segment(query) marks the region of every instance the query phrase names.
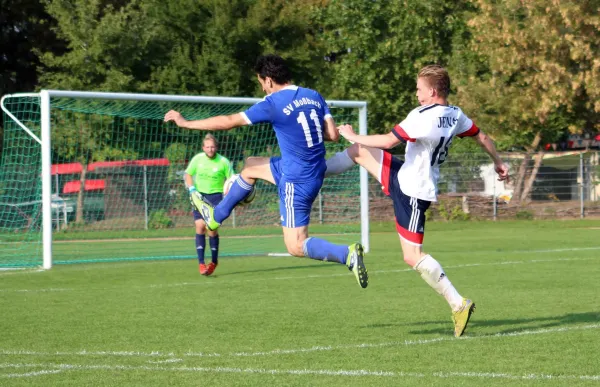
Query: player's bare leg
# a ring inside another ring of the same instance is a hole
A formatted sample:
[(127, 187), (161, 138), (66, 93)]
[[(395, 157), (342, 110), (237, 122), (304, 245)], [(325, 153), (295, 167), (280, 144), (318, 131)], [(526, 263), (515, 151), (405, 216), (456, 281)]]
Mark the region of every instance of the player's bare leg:
[(288, 251), (292, 256), (299, 257), (304, 257), (304, 242), (309, 238), (308, 233), (308, 226), (303, 226), (301, 227), (290, 228), (288, 227), (282, 227), (285, 245)]
[(374, 177), (379, 181), (381, 177), (381, 168), (383, 160), (383, 150), (362, 145), (354, 144), (342, 152), (335, 153), (337, 154), (327, 160), (327, 165), (326, 176), (328, 176), (342, 173), (350, 169), (357, 164), (363, 167)]
[(363, 261), (363, 248), (361, 244), (356, 243), (349, 246), (333, 244), (325, 240), (318, 238), (311, 238), (308, 234), (308, 226), (302, 226), (293, 228), (287, 227), (282, 227), (284, 236), (284, 241), (287, 249), (290, 254), (297, 257), (308, 257), (313, 259), (338, 262), (346, 265), (350, 271), (352, 271), (359, 285), (363, 288), (368, 287), (368, 273)]
[(405, 239), (400, 236), (400, 239), (404, 257), (404, 261), (420, 274), (424, 281), (437, 292), (445, 298), (452, 310), (452, 317), (455, 327), (455, 336), (458, 337), (462, 335), (475, 308), (475, 304), (470, 300), (464, 298), (459, 294), (446, 275), (438, 261), (434, 259), (431, 255), (424, 253), (421, 245), (413, 243)]
[(269, 157), (248, 157), (245, 161), (244, 167), (241, 173), (242, 178), (249, 184), (254, 185), (257, 179), (259, 179), (270, 182), (272, 184), (276, 184), (271, 170)]

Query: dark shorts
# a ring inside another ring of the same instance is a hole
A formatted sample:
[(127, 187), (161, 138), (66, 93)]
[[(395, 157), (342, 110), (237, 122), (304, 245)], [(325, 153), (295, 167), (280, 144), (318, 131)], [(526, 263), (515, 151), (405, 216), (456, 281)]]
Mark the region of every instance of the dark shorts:
[(397, 231), (402, 238), (414, 244), (420, 245), (423, 243), (425, 222), (425, 213), (432, 202), (423, 200), (405, 195), (401, 189), (398, 178), (398, 173), (404, 162), (394, 157), (388, 152), (384, 151), (383, 155), (381, 175), (381, 182), (384, 193), (393, 200)]
[[(218, 193), (208, 194), (201, 193), (201, 194), (209, 203), (213, 205), (213, 207), (217, 205), (221, 202), (223, 198), (223, 194), (222, 193)], [(193, 209), (193, 213), (194, 221), (200, 220), (204, 220), (200, 212), (195, 209)]]

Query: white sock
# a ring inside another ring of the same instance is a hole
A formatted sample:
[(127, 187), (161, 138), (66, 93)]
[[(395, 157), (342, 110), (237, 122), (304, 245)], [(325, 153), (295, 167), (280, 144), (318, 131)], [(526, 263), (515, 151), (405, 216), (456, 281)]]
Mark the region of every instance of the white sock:
[(462, 306), (463, 298), (457, 291), (447, 277), (438, 261), (437, 261), (430, 255), (426, 255), (421, 258), (414, 268), (421, 276), (432, 288), (446, 299), (453, 311), (458, 311)]
[(327, 168), (325, 175), (326, 177), (333, 175), (340, 174), (350, 169), (356, 165), (352, 160), (348, 154), (347, 149), (341, 152), (338, 152), (332, 157), (326, 160)]

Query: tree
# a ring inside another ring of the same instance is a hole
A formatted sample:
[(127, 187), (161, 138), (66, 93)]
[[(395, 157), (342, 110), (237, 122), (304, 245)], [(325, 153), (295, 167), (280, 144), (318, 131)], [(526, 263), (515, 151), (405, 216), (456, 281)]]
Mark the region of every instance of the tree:
[[(525, 184), (529, 160), (541, 143), (555, 141), (566, 133), (577, 133), (600, 130), (600, 63), (597, 59), (600, 45), (600, 37), (597, 32), (600, 25), (598, 1), (594, 0), (571, 1), (567, 0), (512, 0), (501, 2), (493, 0), (471, 0), (477, 8), (468, 23), (472, 38), (463, 46), (466, 50), (456, 50), (452, 68), (459, 74), (458, 103), (484, 127), (489, 129), (504, 149), (525, 149), (527, 152), (518, 172), (513, 197), (524, 200), (528, 197), (535, 175), (530, 176), (529, 183)], [(541, 163), (544, 154), (539, 151), (533, 170)]]
[(274, 52), (289, 59), (297, 83), (312, 85), (320, 74), (321, 54), (315, 47), (317, 43), (311, 21), (313, 5), (318, 1), (252, 0), (212, 0), (199, 3), (194, 0), (174, 0), (169, 2), (152, 0), (152, 14), (169, 44), (169, 49), (162, 63), (154, 69), (151, 78), (143, 87), (147, 91), (186, 94), (241, 96), (258, 96), (263, 94), (255, 78), (253, 69), (256, 58), (263, 53)]
[[(0, 96), (14, 93), (35, 91), (38, 83), (37, 70), (41, 65), (39, 58), (40, 51), (52, 51), (58, 53), (64, 52), (64, 42), (58, 39), (51, 28), (57, 23), (46, 12), (43, 4), (36, 0), (0, 0), (0, 56)], [(0, 121), (0, 154), (2, 153), (3, 139), (3, 123)]]
[(362, 0), (333, 0), (320, 10), (318, 20), (323, 29), (322, 37), (330, 63), (325, 73), (323, 88), (329, 92), (329, 97), (365, 100), (369, 103), (369, 131), (374, 132), (387, 131), (418, 105), (415, 96), (417, 71), (424, 65), (434, 63), (445, 65), (450, 58), (453, 36), (466, 27), (462, 18), (465, 5), (464, 1), (450, 2), (439, 0), (424, 1), (408, 0), (391, 2)]
[(59, 37), (68, 43), (66, 52), (58, 54), (52, 51), (45, 51), (41, 59), (46, 68), (40, 75), (40, 83), (42, 87), (78, 90), (131, 91), (139, 90), (140, 83), (149, 79), (153, 67), (163, 60), (166, 42), (162, 37), (159, 27), (149, 15), (149, 4), (142, 0), (121, 1), (83, 0), (47, 0), (47, 12), (58, 21), (54, 29)]

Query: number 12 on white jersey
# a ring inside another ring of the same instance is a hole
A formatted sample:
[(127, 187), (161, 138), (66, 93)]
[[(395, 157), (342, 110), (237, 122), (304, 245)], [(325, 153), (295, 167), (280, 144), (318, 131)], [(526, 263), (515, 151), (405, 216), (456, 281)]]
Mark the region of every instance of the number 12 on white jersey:
[[(299, 112), (297, 119), (297, 122), (301, 124), (305, 137), (307, 144), (309, 148), (313, 147), (315, 145), (312, 138), (308, 121), (304, 112)], [(319, 119), (318, 115), (315, 109), (311, 109), (310, 116), (309, 116), (313, 121), (315, 125), (317, 133), (318, 139), (316, 144), (319, 144), (323, 142), (322, 128)]]

